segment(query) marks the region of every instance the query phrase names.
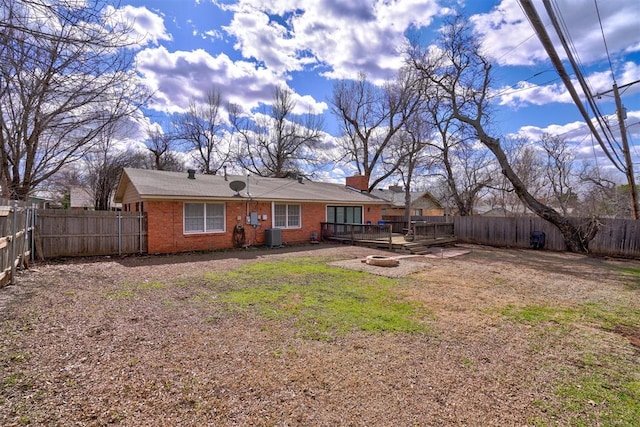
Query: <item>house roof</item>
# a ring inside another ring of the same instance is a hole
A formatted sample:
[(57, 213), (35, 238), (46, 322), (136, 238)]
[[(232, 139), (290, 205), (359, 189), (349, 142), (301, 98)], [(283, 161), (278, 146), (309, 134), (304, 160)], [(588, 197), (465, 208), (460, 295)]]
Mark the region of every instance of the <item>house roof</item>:
[[(230, 175), (226, 178), (221, 175), (210, 175), (196, 174), (194, 179), (189, 179), (187, 172), (176, 172), (125, 168), (120, 179), (114, 198), (116, 202), (122, 202), (127, 186), (131, 184), (142, 199), (201, 200), (236, 200), (240, 197), (247, 199), (270, 201), (286, 201), (361, 204), (380, 204), (382, 201), (376, 197), (350, 189), (344, 185), (303, 180), (300, 182), (294, 179), (284, 178), (267, 178), (263, 177)], [(240, 181), (245, 184), (244, 188), (236, 193), (229, 185), (235, 181)]]
[[(403, 208), (405, 207), (405, 192), (387, 189), (374, 189), (371, 194), (374, 196), (384, 200), (390, 205), (394, 207)], [(421, 198), (427, 196), (433, 200), (436, 204), (440, 205), (440, 202), (427, 191), (418, 191), (416, 192), (410, 192), (410, 199), (412, 203)]]

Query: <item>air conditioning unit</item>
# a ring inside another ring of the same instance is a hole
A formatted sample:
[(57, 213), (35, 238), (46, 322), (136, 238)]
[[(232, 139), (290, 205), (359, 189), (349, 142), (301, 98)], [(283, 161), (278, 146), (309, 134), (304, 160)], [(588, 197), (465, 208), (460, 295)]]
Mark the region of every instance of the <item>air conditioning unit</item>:
[(278, 247), (282, 246), (282, 229), (270, 228), (272, 229), (265, 229), (265, 246), (270, 247)]

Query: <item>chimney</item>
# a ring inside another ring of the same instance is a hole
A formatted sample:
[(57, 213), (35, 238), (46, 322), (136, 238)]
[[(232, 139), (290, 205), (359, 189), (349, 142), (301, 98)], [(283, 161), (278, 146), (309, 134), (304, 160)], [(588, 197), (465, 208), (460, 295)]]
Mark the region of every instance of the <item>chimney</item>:
[(390, 187), (389, 185), (389, 190), (393, 192), (402, 192), (403, 190), (403, 186), (397, 185), (391, 185)]
[(193, 169), (189, 169), (187, 170), (188, 174), (188, 179), (196, 179), (195, 176), (195, 172), (197, 172)]
[(227, 170), (227, 166), (225, 165), (223, 165), (224, 175), (224, 180), (227, 181), (228, 179)]
[(355, 175), (346, 178), (346, 186), (353, 188), (362, 192), (368, 192), (368, 187), (369, 177), (362, 175)]

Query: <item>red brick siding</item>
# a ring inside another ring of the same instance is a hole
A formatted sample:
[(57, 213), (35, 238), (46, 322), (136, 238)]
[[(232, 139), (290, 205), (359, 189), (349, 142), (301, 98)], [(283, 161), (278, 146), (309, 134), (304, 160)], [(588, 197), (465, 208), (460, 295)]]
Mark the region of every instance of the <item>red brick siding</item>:
[(382, 205), (373, 205), (369, 206), (365, 206), (363, 214), (363, 222), (366, 224), (368, 220), (373, 224), (375, 224), (382, 219)]
[[(251, 245), (263, 245), (265, 240), (265, 229), (272, 227), (272, 204), (268, 202), (251, 202), (241, 201), (225, 202), (226, 224), (226, 232), (199, 234), (184, 234), (183, 215), (183, 202), (163, 201), (146, 201), (143, 206), (147, 213), (148, 231), (148, 253), (172, 253), (205, 250), (227, 249), (233, 247), (233, 230), (237, 223), (244, 225), (246, 244)], [(282, 229), (282, 238), (284, 244), (296, 244), (309, 242), (312, 232), (320, 233), (320, 223), (326, 221), (326, 205), (318, 203), (301, 204), (301, 228)], [(381, 205), (363, 206), (364, 222), (370, 221), (374, 223), (381, 219)], [(256, 227), (246, 224), (246, 216), (251, 212), (257, 212), (260, 218), (267, 214), (267, 220), (260, 220), (260, 225)]]

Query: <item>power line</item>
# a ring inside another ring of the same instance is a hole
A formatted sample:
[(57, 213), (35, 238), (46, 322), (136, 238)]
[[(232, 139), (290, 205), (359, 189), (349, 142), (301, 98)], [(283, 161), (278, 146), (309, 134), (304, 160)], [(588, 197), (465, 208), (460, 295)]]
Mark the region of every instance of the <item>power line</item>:
[[(536, 76), (541, 73), (537, 73), (528, 79), (522, 80), (508, 87), (502, 91), (488, 97), (490, 99), (496, 98), (503, 95), (509, 95), (520, 92), (534, 89), (554, 82), (560, 80), (560, 77), (557, 77), (551, 80), (545, 82), (539, 85), (528, 87), (523, 88), (515, 89), (515, 85), (520, 84), (518, 83), (528, 82), (531, 78)], [(510, 90), (513, 89), (511, 92), (506, 92)]]
[(551, 61), (562, 79), (576, 106), (585, 120), (585, 122), (597, 140), (604, 152), (615, 167), (622, 171), (620, 159), (617, 157), (617, 153), (612, 153), (602, 139), (600, 135), (593, 125), (585, 108), (582, 106), (580, 98), (576, 91), (574, 86), (565, 69), (538, 14), (533, 5), (531, 0), (518, 0), (521, 6), (549, 56)]
[(543, 4), (564, 49), (568, 59), (574, 71), (576, 77), (585, 95), (587, 101), (593, 112), (597, 122), (600, 127), (613, 155), (614, 154), (619, 164), (615, 166), (624, 171), (622, 160), (620, 159), (612, 141), (617, 143), (614, 136), (595, 102), (592, 92), (583, 74), (582, 69), (578, 64), (577, 53), (574, 56), (575, 47), (567, 41), (570, 37), (566, 29), (566, 25), (562, 26), (557, 16), (556, 11), (551, 4), (549, 0), (543, 0)]
[(602, 36), (605, 49), (611, 72), (612, 79), (615, 85), (616, 81), (615, 76), (611, 59), (603, 28), (600, 12), (599, 13), (598, 1), (594, 0), (595, 7)]

